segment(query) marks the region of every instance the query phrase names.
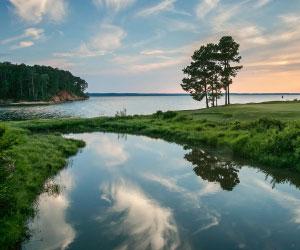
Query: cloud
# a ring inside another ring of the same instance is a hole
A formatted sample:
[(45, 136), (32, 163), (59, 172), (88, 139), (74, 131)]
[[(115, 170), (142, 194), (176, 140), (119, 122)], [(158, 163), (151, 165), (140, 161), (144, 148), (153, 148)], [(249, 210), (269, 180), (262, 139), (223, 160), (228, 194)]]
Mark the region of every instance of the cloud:
[(129, 236), (119, 247), (118, 249), (147, 249), (150, 247), (155, 250), (168, 249), (175, 249), (180, 245), (178, 230), (174, 220), (172, 211), (168, 208), (163, 207), (156, 201), (148, 197), (137, 187), (122, 180), (111, 185), (104, 185), (101, 189), (101, 197), (112, 205), (108, 212), (113, 214), (118, 213), (122, 214), (120, 221), (115, 224), (115, 227), (111, 228), (112, 233), (125, 234)]
[(181, 20), (171, 19), (167, 19), (165, 25), (168, 31), (182, 31), (198, 33), (198, 28), (196, 24), (195, 26), (195, 23), (185, 21)]
[[(122, 144), (118, 141), (114, 140), (108, 136), (100, 134), (97, 136), (94, 134), (90, 134), (86, 133), (88, 134), (82, 134), (80, 135), (80, 139), (84, 140), (87, 144), (87, 148), (90, 149), (93, 153), (97, 154), (97, 157), (102, 159), (106, 167), (112, 167), (119, 166), (123, 164), (129, 159), (129, 155)], [(72, 134), (71, 136), (68, 136), (68, 138), (72, 138)]]
[(257, 0), (256, 4), (254, 6), (257, 8), (263, 7), (270, 3), (272, 0)]
[(43, 60), (33, 61), (32, 65), (33, 64), (43, 65), (50, 66), (56, 68), (58, 68), (66, 70), (72, 70), (73, 68), (76, 64), (67, 60), (63, 58), (48, 58)]
[(280, 15), (279, 17), (283, 23), (290, 25), (298, 25), (300, 22), (300, 18), (299, 14), (292, 13), (288, 13), (290, 14)]
[(36, 40), (41, 39), (44, 35), (44, 31), (43, 29), (35, 28), (27, 28), (29, 29), (25, 29), (23, 33), (20, 35), (19, 35), (2, 40), (0, 40), (0, 44), (5, 45), (3, 44), (7, 44), (23, 39), (31, 39)]
[(30, 41), (20, 41), (17, 45), (11, 46), (10, 49), (19, 49), (33, 46), (34, 44), (34, 42)]
[(121, 28), (117, 26), (109, 24), (102, 24), (100, 27), (100, 31), (96, 34), (87, 42), (81, 44), (78, 48), (74, 50), (69, 52), (55, 53), (54, 56), (61, 57), (92, 57), (104, 55), (112, 52), (121, 47), (122, 47), (122, 40), (126, 37), (126, 32)]
[(178, 65), (186, 60), (186, 58), (182, 56), (175, 55), (171, 57), (165, 56), (163, 51), (156, 50), (158, 51), (141, 51), (142, 54), (130, 56), (130, 55), (121, 56), (117, 56), (112, 59), (113, 62), (118, 64), (120, 67), (117, 71), (121, 72), (133, 74), (152, 71), (170, 67)]
[(169, 11), (174, 10), (174, 2), (175, 4), (176, 0), (163, 0), (158, 4), (144, 9), (137, 13), (138, 16), (142, 16), (144, 17), (152, 15), (156, 15), (157, 14), (165, 11)]
[(38, 23), (42, 21), (45, 17), (52, 21), (58, 22), (63, 20), (66, 15), (67, 11), (67, 5), (65, 0), (25, 0), (27, 1), (21, 0), (9, 0), (12, 5), (13, 5), (15, 13), (22, 19), (28, 22)]
[(272, 189), (272, 186), (260, 180), (256, 179), (254, 181), (256, 185), (257, 186), (262, 189), (266, 192), (280, 205), (285, 208), (290, 210), (293, 216), (292, 221), (293, 223), (300, 224), (300, 199), (286, 192), (274, 189)]
[(219, 0), (203, 0), (197, 5), (196, 9), (196, 13), (197, 17), (202, 19), (210, 12), (214, 9), (216, 8), (219, 3)]
[(37, 202), (38, 206), (37, 214), (29, 225), (30, 231), (33, 232), (29, 241), (25, 243), (25, 249), (66, 249), (72, 243), (76, 236), (76, 232), (71, 224), (66, 221), (66, 212), (70, 204), (69, 198), (69, 194), (75, 184), (74, 178), (69, 171), (62, 171), (60, 175), (56, 177), (54, 183), (64, 187), (58, 195), (49, 195), (48, 193), (44, 193), (40, 195)]
[(136, 1), (134, 0), (93, 0), (93, 3), (98, 7), (106, 6), (106, 7), (111, 9), (117, 12), (118, 11), (119, 11), (126, 8), (131, 5)]
[(156, 49), (142, 50), (139, 54), (127, 55), (117, 55), (111, 59), (116, 66), (120, 66), (116, 69), (119, 73), (132, 74), (137, 74), (156, 70), (160, 70), (165, 68), (169, 68), (175, 66), (179, 66), (187, 63), (189, 57), (193, 50), (195, 48), (199, 45), (198, 41), (197, 43), (189, 44), (186, 46), (179, 47), (174, 49)]
[(200, 226), (199, 229), (194, 232), (193, 231), (193, 235), (197, 234), (202, 231), (206, 230), (212, 227), (219, 225), (221, 217), (218, 213), (210, 209), (206, 213), (204, 207), (206, 206), (200, 205), (202, 197), (207, 196), (213, 195), (221, 191), (220, 185), (216, 183), (210, 182), (201, 182), (201, 187), (198, 191), (194, 192), (187, 189), (179, 185), (178, 184), (176, 179), (172, 178), (155, 175), (148, 173), (144, 174), (143, 173), (143, 177), (148, 180), (155, 182), (168, 189), (169, 191), (174, 192), (181, 194), (184, 199), (183, 203), (187, 205), (190, 209), (194, 207), (197, 209), (201, 207), (201, 211), (202, 211), (201, 215), (202, 219), (205, 218), (206, 223)]

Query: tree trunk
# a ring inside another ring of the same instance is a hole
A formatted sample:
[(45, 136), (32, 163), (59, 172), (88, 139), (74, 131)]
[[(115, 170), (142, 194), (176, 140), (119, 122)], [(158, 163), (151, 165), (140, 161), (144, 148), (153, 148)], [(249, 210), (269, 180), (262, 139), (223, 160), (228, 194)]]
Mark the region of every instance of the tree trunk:
[(227, 104), (227, 86), (225, 86), (224, 90), (225, 88), (225, 107)]
[(229, 90), (230, 86), (229, 84), (228, 87), (228, 102), (227, 102), (229, 106), (230, 104), (230, 88)]
[(20, 97), (22, 100), (23, 96), (23, 83), (24, 82), (20, 81)]
[(34, 86), (33, 73), (32, 75), (31, 81), (32, 87), (32, 96), (34, 100), (34, 98), (35, 93)]
[(206, 104), (206, 108), (209, 108), (208, 102), (207, 89), (206, 84), (205, 86), (205, 94)]

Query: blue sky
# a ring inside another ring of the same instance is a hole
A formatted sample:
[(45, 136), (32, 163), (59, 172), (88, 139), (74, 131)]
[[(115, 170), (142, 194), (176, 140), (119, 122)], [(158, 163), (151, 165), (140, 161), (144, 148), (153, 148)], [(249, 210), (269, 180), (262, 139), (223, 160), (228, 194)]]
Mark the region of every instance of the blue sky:
[(234, 82), (232, 89), (236, 92), (300, 92), (300, 0), (294, 0), (147, 0), (4, 0), (0, 0), (0, 61), (10, 61), (16, 63), (43, 64), (66, 69), (88, 81), (90, 92), (181, 92), (180, 82), (183, 76), (181, 69), (188, 64), (193, 51), (205, 43), (216, 42), (224, 35), (232, 35), (241, 45), (240, 49), (244, 68)]

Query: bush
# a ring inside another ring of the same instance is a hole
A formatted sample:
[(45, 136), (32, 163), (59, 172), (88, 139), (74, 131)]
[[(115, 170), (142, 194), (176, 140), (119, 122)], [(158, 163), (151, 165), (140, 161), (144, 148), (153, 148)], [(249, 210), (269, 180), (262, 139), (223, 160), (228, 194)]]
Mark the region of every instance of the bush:
[(184, 121), (188, 120), (188, 117), (185, 115), (180, 115), (176, 117), (175, 120), (176, 121), (181, 122), (179, 121)]
[(253, 122), (251, 122), (248, 127), (248, 128), (252, 128), (263, 131), (269, 129), (273, 129), (282, 130), (285, 126), (286, 125), (282, 122), (278, 120), (270, 118), (261, 118)]
[(4, 127), (0, 127), (0, 137), (2, 137), (5, 131), (5, 128)]
[(158, 110), (154, 115), (157, 117), (161, 117), (163, 114), (164, 113), (160, 110)]

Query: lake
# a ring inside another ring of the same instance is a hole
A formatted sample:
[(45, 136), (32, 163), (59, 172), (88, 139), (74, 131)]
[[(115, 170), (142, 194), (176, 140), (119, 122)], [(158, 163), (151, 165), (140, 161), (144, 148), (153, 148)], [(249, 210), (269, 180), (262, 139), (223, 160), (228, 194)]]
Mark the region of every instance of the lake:
[(48, 191), (40, 195), (37, 201), (37, 214), (29, 224), (32, 236), (21, 248), (26, 249), (155, 249), (285, 249), (300, 249), (300, 177), (291, 173), (278, 170), (260, 169), (234, 161), (228, 156), (220, 155), (203, 148), (189, 148), (157, 139), (152, 139), (143, 136), (121, 135), (110, 133), (84, 133), (67, 135), (66, 137), (84, 140), (88, 144), (77, 155), (70, 158), (68, 166), (47, 183)]
[[(197, 109), (205, 107), (205, 103), (194, 101), (191, 97), (186, 95), (184, 96), (109, 96), (91, 97), (85, 101), (71, 102), (54, 105), (28, 106), (0, 107), (0, 120), (28, 119), (39, 118), (70, 117), (85, 117), (108, 116), (114, 116), (116, 112), (126, 109), (127, 114), (150, 114), (160, 110), (164, 111), (171, 110), (178, 110)], [(266, 94), (255, 95), (243, 94), (232, 94), (231, 99), (231, 103), (247, 103), (254, 102), (275, 101), (300, 99), (300, 95), (286, 95), (278, 94), (274, 95)], [(220, 100), (220, 104), (222, 104), (224, 100)]]

